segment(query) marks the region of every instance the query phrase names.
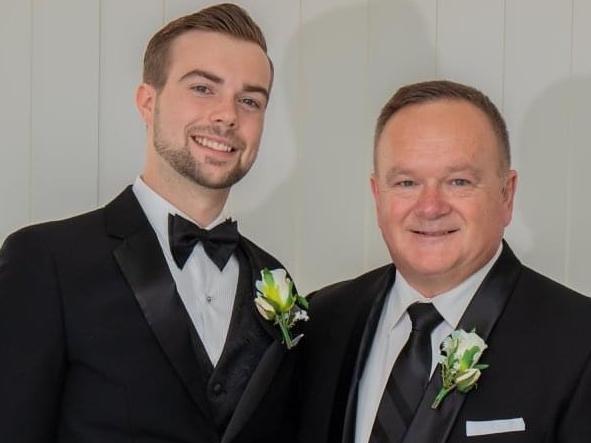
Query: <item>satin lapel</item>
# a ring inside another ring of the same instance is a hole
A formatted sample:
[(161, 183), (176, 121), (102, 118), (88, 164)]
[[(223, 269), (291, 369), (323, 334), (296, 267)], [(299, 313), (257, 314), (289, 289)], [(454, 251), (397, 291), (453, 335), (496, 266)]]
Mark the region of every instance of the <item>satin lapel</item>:
[(376, 280), (375, 284), (367, 288), (368, 298), (375, 297), (370, 309), (369, 313), (366, 317), (367, 309), (361, 309), (357, 321), (357, 326), (364, 327), (363, 333), (357, 353), (357, 359), (353, 371), (347, 402), (343, 427), (343, 432), (342, 443), (353, 443), (355, 435), (355, 427), (359, 381), (362, 376), (366, 361), (370, 351), (375, 333), (386, 297), (394, 282), (395, 276), (395, 268), (392, 266), (388, 266), (382, 277)]
[(227, 427), (222, 439), (222, 443), (231, 442), (238, 434), (247, 422), (267, 391), (269, 385), (281, 363), (287, 351), (285, 347), (281, 342), (281, 336), (277, 328), (270, 321), (264, 320), (256, 310), (254, 299), (256, 292), (256, 280), (260, 278), (260, 272), (264, 267), (271, 268), (276, 267), (258, 255), (256, 250), (241, 236), (240, 247), (245, 254), (251, 269), (252, 280), (251, 285), (251, 295), (252, 301), (249, 314), (254, 314), (262, 326), (273, 339), (253, 373)]
[[(184, 307), (176, 291), (176, 287), (167, 265), (156, 236), (134, 198), (130, 199), (130, 191), (114, 202), (108, 210), (110, 219), (106, 221), (112, 230), (117, 231), (117, 227), (123, 226), (122, 221), (117, 219), (124, 208), (127, 212), (126, 221), (129, 221), (129, 212), (139, 211), (135, 221), (137, 229), (126, 237), (122, 243), (114, 250), (114, 255), (140, 306), (147, 322), (157, 339), (161, 347), (197, 405), (207, 417), (211, 414), (204, 405), (205, 395), (199, 377), (199, 367), (192, 347), (191, 332)], [(143, 218), (143, 223), (139, 223), (137, 219)], [(125, 224), (127, 230), (131, 225)]]
[[(521, 264), (506, 243), (503, 243), (503, 252), (485, 279), (470, 303), (459, 323), (458, 328), (468, 331), (474, 329), (486, 342), (501, 315), (514, 288), (521, 271)], [(437, 410), (432, 410), (431, 405), (441, 386), (441, 378), (438, 367), (427, 388), (421, 403), (405, 436), (403, 443), (442, 443), (446, 441), (453, 427), (465, 399), (466, 395), (454, 391), (445, 398)], [(482, 376), (485, 383), (486, 374)]]

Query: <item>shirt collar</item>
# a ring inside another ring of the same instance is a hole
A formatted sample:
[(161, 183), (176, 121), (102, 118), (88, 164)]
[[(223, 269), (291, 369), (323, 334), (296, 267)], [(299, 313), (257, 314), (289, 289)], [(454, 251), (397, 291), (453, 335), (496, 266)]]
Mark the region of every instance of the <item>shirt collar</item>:
[[(168, 214), (177, 214), (191, 221), (200, 227), (202, 227), (190, 217), (162, 197), (147, 185), (139, 175), (133, 185), (133, 191), (150, 223), (159, 237), (168, 239)], [(221, 223), (228, 218), (226, 213), (223, 210), (211, 223), (203, 229), (209, 230)]]
[(391, 325), (392, 329), (398, 323), (405, 313), (410, 305), (414, 303), (433, 303), (433, 304), (446, 322), (455, 330), (464, 312), (484, 279), (502, 252), (502, 243), (492, 258), (480, 269), (454, 288), (432, 298), (425, 297), (412, 287), (397, 270), (396, 275), (395, 282), (388, 297), (392, 300), (389, 318), (391, 319)]

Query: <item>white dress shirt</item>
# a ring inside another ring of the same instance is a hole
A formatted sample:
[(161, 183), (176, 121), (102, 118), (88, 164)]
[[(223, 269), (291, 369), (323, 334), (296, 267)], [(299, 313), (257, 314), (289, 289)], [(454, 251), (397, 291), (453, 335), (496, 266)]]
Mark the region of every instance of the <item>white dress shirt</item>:
[(486, 275), (498, 258), (502, 250), (502, 244), (492, 259), (482, 268), (456, 287), (431, 299), (423, 296), (408, 284), (408, 283), (397, 270), (395, 281), (386, 298), (359, 386), (356, 422), (355, 443), (368, 443), (379, 405), (394, 363), (409, 337), (411, 329), (411, 321), (406, 309), (413, 303), (432, 303), (443, 318), (443, 322), (434, 329), (431, 336), (432, 354), (432, 375), (439, 359), (441, 342), (456, 328), (463, 314)]
[[(201, 243), (197, 244), (189, 257), (182, 270), (178, 268), (172, 256), (169, 244), (168, 227), (168, 214), (177, 214), (197, 224), (197, 223), (151, 189), (141, 178), (137, 177), (133, 186), (133, 191), (156, 235), (182, 301), (213, 365), (217, 364), (223, 349), (230, 323), (233, 305), (238, 282), (239, 264), (234, 253), (222, 271), (207, 256)], [(209, 225), (203, 228), (209, 230), (223, 222), (227, 218), (222, 213)]]

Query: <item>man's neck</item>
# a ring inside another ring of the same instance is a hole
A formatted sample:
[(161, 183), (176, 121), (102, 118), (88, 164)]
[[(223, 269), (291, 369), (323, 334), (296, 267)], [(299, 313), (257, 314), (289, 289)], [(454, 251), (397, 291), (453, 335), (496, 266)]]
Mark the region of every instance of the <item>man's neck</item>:
[(447, 292), (455, 288), (485, 268), (489, 270), (500, 255), (502, 250), (502, 244), (501, 242), (495, 251), (491, 254), (487, 254), (486, 258), (482, 260), (482, 264), (474, 270), (464, 270), (460, 269), (456, 272), (444, 276), (436, 275), (431, 278), (416, 274), (408, 270), (398, 269), (404, 276), (409, 285), (417, 291), (423, 296), (427, 298), (433, 298), (439, 295)]
[(229, 194), (229, 189), (208, 189), (194, 183), (184, 177), (179, 176), (175, 178), (162, 178), (162, 176), (157, 174), (151, 174), (150, 171), (145, 171), (142, 175), (142, 180), (155, 192), (170, 203), (179, 210), (186, 214), (200, 226), (207, 226), (217, 218), (222, 211)]

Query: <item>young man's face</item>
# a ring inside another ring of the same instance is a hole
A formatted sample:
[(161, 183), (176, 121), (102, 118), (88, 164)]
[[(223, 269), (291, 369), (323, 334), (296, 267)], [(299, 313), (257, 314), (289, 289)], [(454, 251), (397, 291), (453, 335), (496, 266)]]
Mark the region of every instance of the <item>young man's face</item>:
[(516, 173), (503, 167), (499, 145), (490, 123), (484, 113), (468, 102), (457, 100), (441, 100), (423, 104), (411, 105), (398, 111), (386, 124), (377, 144), (375, 173), (372, 179), (372, 188), (376, 204), (379, 225), (395, 265), (411, 285), (428, 297), (453, 288), (479, 269), (494, 255), (501, 241), (504, 229), (511, 219)]
[(169, 62), (166, 82), (160, 91), (154, 91), (151, 112), (143, 113), (148, 129), (149, 142), (158, 155), (155, 161), (163, 161), (173, 168), (162, 168), (159, 170), (180, 175), (203, 187), (214, 189), (229, 188), (248, 172), (256, 157), (261, 137), (271, 78), (271, 67), (266, 55), (258, 45), (215, 32), (190, 31), (174, 39), (169, 50)]

